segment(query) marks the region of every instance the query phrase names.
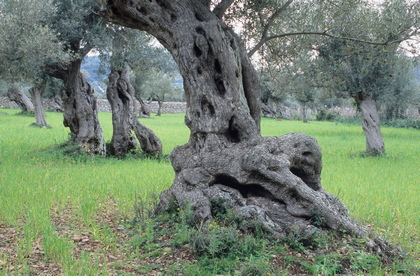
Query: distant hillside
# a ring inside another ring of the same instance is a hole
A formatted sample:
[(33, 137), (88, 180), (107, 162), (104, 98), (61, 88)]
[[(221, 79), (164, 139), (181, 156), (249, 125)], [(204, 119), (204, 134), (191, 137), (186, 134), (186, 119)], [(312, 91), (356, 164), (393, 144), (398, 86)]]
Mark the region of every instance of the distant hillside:
[(416, 78), (416, 82), (419, 83), (420, 83), (420, 67), (416, 67), (415, 69), (414, 67), (414, 70)]
[(86, 56), (83, 61), (81, 66), (81, 70), (85, 75), (88, 81), (92, 86), (94, 88), (95, 92), (99, 98), (106, 98), (106, 84), (102, 82), (107, 78), (109, 73), (109, 69), (105, 67), (101, 64), (99, 56)]

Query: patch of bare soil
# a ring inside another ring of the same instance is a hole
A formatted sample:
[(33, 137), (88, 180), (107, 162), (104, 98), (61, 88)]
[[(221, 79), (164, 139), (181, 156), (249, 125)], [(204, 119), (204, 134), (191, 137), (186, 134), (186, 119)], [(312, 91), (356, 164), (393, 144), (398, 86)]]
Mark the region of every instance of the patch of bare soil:
[[(83, 221), (70, 205), (60, 209), (52, 208), (50, 212), (52, 222), (55, 226), (57, 234), (71, 242), (72, 246), (72, 259), (77, 261), (83, 254), (89, 254), (92, 260), (98, 262), (100, 271), (106, 270), (109, 275), (119, 275), (123, 274), (138, 275), (159, 275), (172, 265), (184, 261), (193, 261), (191, 250), (187, 247), (173, 249), (168, 247), (160, 249), (161, 253), (156, 256), (133, 256), (134, 252), (129, 243), (131, 230), (121, 224), (121, 216), (116, 202), (110, 199), (108, 203), (101, 206), (99, 214), (95, 218), (97, 227), (87, 227)], [(23, 235), (20, 229), (0, 223), (0, 272), (15, 275), (29, 274), (25, 271), (30, 271), (29, 275), (63, 275), (63, 268), (59, 263), (46, 259), (41, 238), (32, 245), (32, 250), (29, 255), (22, 255), (19, 250)], [(28, 267), (23, 267), (22, 262)]]

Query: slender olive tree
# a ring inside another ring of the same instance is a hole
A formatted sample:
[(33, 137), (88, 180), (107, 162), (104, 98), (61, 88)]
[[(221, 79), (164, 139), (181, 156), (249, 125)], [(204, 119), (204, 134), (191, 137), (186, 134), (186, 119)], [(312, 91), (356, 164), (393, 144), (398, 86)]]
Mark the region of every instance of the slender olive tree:
[[(263, 60), (282, 69), (296, 63), (296, 59), (301, 59), (303, 51), (314, 57), (306, 61), (311, 64), (316, 57), (324, 58), (324, 65), (319, 68), (322, 84), (312, 82), (314, 87), (330, 85), (330, 89), (334, 89), (337, 95), (353, 98), (359, 107), (363, 130), (366, 137), (366, 149), (368, 153), (376, 155), (385, 153), (385, 148), (380, 127), (380, 122), (377, 107), (377, 100), (382, 94), (387, 94), (392, 82), (390, 77), (396, 51), (402, 42), (407, 43), (406, 47), (416, 52), (416, 47), (411, 47), (410, 40), (418, 34), (419, 26), (420, 3), (416, 1), (384, 1), (380, 4), (375, 4), (370, 1), (287, 1), (278, 9), (267, 9), (268, 5), (274, 5), (276, 1), (249, 2), (246, 6), (250, 11), (254, 11), (246, 22), (246, 36), (257, 42), (249, 53), (253, 54), (258, 50), (263, 54)], [(301, 83), (305, 82), (306, 77), (302, 74)], [(286, 16), (292, 20), (282, 20)]]
[[(318, 63), (320, 64), (321, 80), (324, 84), (328, 84), (341, 96), (353, 98), (357, 104), (360, 114), (363, 130), (366, 137), (366, 152), (371, 155), (385, 154), (385, 146), (380, 127), (380, 119), (378, 111), (378, 100), (385, 98), (393, 92), (395, 79), (398, 75), (394, 73), (395, 64), (398, 63), (398, 51), (399, 43), (389, 43), (389, 45), (378, 45), (345, 40), (332, 39), (317, 46), (318, 56)], [(377, 41), (392, 41), (401, 42), (411, 37), (417, 32), (419, 16), (415, 12), (417, 6), (411, 6), (403, 1), (386, 2), (378, 8), (360, 7), (350, 13), (345, 25), (340, 22), (341, 26), (336, 28), (336, 32), (343, 36), (356, 36), (360, 29), (364, 30), (364, 40), (373, 39)]]

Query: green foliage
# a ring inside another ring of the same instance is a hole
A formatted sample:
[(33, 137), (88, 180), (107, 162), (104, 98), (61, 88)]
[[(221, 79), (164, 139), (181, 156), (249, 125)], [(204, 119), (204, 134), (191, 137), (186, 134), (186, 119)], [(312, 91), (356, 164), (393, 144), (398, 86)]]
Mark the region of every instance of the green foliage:
[(54, 19), (48, 22), (58, 35), (60, 40), (64, 46), (64, 50), (74, 58), (78, 59), (84, 57), (94, 46), (98, 49), (104, 49), (108, 45), (109, 39), (106, 26), (103, 22), (101, 17), (97, 15), (100, 7), (98, 2), (87, 0), (54, 0), (57, 10), (54, 15)]
[(308, 267), (308, 270), (315, 275), (320, 275), (318, 274), (327, 275), (334, 275), (341, 274), (343, 270), (343, 267), (340, 262), (341, 258), (339, 255), (335, 254), (331, 254), (324, 256), (320, 255), (315, 258), (315, 260), (314, 264)]
[(33, 82), (42, 75), (41, 66), (49, 59), (56, 59), (60, 57), (62, 48), (61, 43), (57, 41), (56, 35), (50, 27), (46, 23), (54, 16), (56, 9), (52, 0), (18, 0), (14, 1), (0, 1), (0, 61), (0, 76), (9, 83), (22, 82)]
[(417, 120), (413, 119), (412, 120), (408, 119), (393, 119), (389, 120), (382, 120), (380, 125), (385, 126), (399, 128), (405, 128), (420, 129), (420, 121), (418, 118)]
[(340, 115), (335, 111), (331, 111), (323, 109), (321, 110), (319, 110), (316, 115), (316, 120), (321, 121), (333, 121)]

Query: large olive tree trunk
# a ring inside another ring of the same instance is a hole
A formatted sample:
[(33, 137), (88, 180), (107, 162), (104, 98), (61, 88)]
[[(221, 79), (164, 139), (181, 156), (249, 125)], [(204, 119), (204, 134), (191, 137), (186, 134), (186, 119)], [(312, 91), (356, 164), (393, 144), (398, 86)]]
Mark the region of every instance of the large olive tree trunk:
[(29, 92), (33, 101), (35, 109), (36, 126), (40, 126), (47, 127), (48, 125), (46, 121), (46, 117), (42, 99), (43, 92), (45, 91), (45, 84), (44, 84), (40, 86), (42, 87), (33, 87), (29, 89)]
[(161, 194), (160, 210), (164, 210), (174, 198), (182, 208), (190, 204), (196, 218), (206, 221), (213, 220), (212, 201), (222, 199), (237, 214), (246, 219), (257, 219), (275, 235), (284, 236), (297, 229), (309, 235), (317, 231), (314, 217), (321, 217), (327, 228), (337, 230), (342, 229), (357, 236), (365, 238), (377, 249), (390, 253), (391, 249), (385, 241), (351, 219), (345, 206), (334, 196), (323, 189), (320, 182), (322, 164), (320, 149), (315, 139), (298, 133), (277, 137), (261, 137), (259, 133), (260, 112), (259, 103), (259, 88), (257, 75), (247, 56), (244, 46), (236, 34), (218, 17), (210, 9), (210, 1), (182, 0), (108, 0), (107, 13), (109, 20), (130, 27), (147, 31), (157, 38), (171, 53), (178, 65), (183, 78), (187, 104), (185, 121), (190, 130), (190, 138), (187, 144), (174, 149), (170, 157), (176, 174), (173, 185)]
[(7, 97), (8, 97), (10, 101), (14, 101), (20, 108), (22, 112), (32, 112), (36, 109), (35, 108), (28, 96), (26, 96), (18, 86), (12, 86), (12, 87), (8, 89)]
[(106, 152), (104, 139), (98, 117), (97, 99), (94, 95), (94, 90), (80, 71), (82, 59), (76, 59), (67, 64), (57, 63), (47, 65), (46, 70), (47, 74), (53, 77), (63, 79), (64, 85), (61, 96), (63, 103), (64, 126), (69, 127), (71, 132), (71, 140), (75, 143), (80, 146), (82, 150), (89, 154), (98, 155), (105, 155)]
[(361, 92), (354, 97), (358, 105), (359, 105), (362, 125), (363, 130), (366, 137), (366, 152), (372, 155), (385, 154), (385, 148), (380, 126), (380, 120), (377, 108), (376, 102), (373, 95), (370, 94), (366, 95)]
[(107, 97), (112, 109), (113, 131), (113, 136), (111, 142), (111, 154), (117, 156), (121, 156), (136, 148), (138, 144), (132, 133), (133, 130), (140, 142), (142, 150), (149, 154), (154, 155), (162, 152), (162, 145), (158, 137), (151, 130), (144, 126), (137, 120), (138, 108), (136, 101), (134, 88), (131, 84), (129, 76), (129, 71), (127, 67), (122, 70), (113, 70), (109, 76), (109, 84), (107, 90)]

